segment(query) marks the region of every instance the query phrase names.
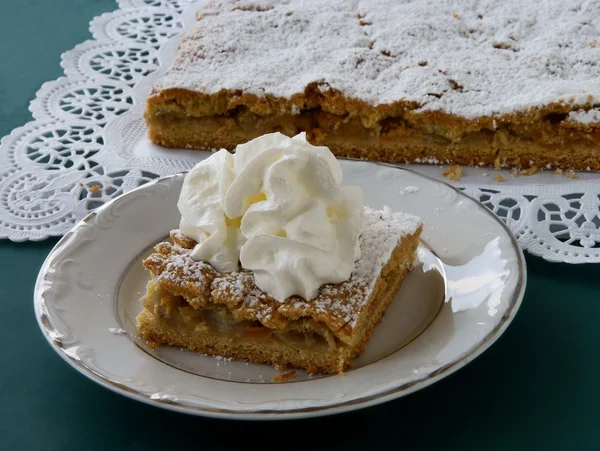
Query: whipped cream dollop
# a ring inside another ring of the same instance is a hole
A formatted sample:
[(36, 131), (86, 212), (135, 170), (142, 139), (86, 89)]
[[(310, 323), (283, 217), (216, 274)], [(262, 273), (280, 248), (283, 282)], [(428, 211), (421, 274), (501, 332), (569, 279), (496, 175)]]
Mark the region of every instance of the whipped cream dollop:
[(190, 254), (193, 259), (209, 262), (219, 272), (239, 271), (239, 265), (254, 272), (256, 286), (281, 302), (294, 294), (308, 300), (315, 296), (320, 286), (329, 283), (341, 283), (349, 278), (360, 255), (358, 240), (364, 221), (363, 193), (359, 187), (342, 185), (342, 168), (328, 147), (314, 146), (308, 143), (304, 133), (291, 138), (279, 133), (265, 135), (238, 146), (234, 155), (223, 149), (198, 164), (186, 175), (178, 203), (181, 215), (180, 232), (198, 242)]

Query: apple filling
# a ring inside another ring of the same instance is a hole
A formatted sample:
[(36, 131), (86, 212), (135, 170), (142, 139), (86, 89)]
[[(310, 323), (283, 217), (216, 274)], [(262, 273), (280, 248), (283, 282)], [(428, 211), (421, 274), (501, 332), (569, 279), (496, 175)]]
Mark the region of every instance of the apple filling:
[(151, 281), (146, 295), (142, 300), (142, 305), (157, 316), (179, 327), (183, 327), (198, 333), (226, 335), (233, 338), (258, 342), (264, 342), (270, 340), (277, 340), (292, 346), (315, 351), (333, 351), (344, 345), (336, 339), (329, 329), (313, 320), (304, 318), (294, 321), (290, 321), (286, 329), (281, 330), (268, 328), (255, 320), (238, 320), (234, 318), (230, 310), (224, 305), (210, 303), (198, 308), (193, 307), (181, 296), (176, 296), (159, 289), (155, 289)]

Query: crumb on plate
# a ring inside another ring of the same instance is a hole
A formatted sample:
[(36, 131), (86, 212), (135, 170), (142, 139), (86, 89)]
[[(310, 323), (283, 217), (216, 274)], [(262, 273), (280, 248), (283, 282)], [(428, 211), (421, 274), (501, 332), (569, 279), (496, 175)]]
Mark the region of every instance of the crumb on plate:
[(272, 382), (278, 383), (279, 382), (285, 382), (290, 380), (295, 376), (296, 372), (295, 370), (290, 370), (275, 376), (272, 378)]
[(463, 174), (462, 173), (462, 169), (459, 165), (455, 165), (454, 166), (450, 166), (447, 170), (442, 173), (442, 175), (451, 180), (455, 181), (459, 181), (461, 178)]
[(523, 175), (527, 176), (535, 174), (537, 171), (538, 173), (538, 167), (536, 166), (532, 166), (529, 168), (521, 171), (521, 175)]

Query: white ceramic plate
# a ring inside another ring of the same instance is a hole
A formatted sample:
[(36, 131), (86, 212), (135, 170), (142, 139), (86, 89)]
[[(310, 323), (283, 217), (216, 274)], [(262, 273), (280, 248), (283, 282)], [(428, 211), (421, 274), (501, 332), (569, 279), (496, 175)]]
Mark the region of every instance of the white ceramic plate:
[(462, 367), (486, 350), (504, 331), (516, 314), (524, 293), (526, 273), (523, 255), (507, 228), (485, 207), (448, 185), (410, 171), (383, 164), (343, 160), (344, 184), (361, 185), (365, 194), (365, 203), (373, 208), (389, 207), (421, 216), (424, 224), (418, 264), (406, 280), (354, 369), (341, 376), (311, 377), (300, 371), (289, 383), (271, 383), (272, 377), (278, 373), (269, 366), (227, 361), (175, 349), (150, 349), (136, 338), (135, 317), (141, 309), (139, 299), (143, 294), (148, 276), (141, 266), (141, 259), (179, 223), (176, 203), (184, 176), (180, 174), (156, 180), (117, 198), (88, 216), (61, 239), (44, 263), (37, 280), (34, 297), (36, 315), (42, 331), (55, 351), (72, 366), (99, 384), (131, 398), (177, 411), (209, 416), (251, 419), (274, 419), (315, 416), (346, 411), (376, 404), (405, 395), (432, 384)]

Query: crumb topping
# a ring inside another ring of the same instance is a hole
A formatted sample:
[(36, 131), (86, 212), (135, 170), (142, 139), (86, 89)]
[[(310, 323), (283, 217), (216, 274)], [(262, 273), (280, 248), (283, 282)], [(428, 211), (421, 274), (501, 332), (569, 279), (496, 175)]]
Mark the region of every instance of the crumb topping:
[(156, 245), (156, 251), (144, 260), (144, 265), (156, 278), (157, 285), (167, 287), (172, 294), (184, 296), (193, 307), (197, 308), (205, 304), (210, 298), (212, 281), (219, 273), (207, 263), (195, 261), (190, 256), (191, 247), (187, 249), (178, 245), (173, 245), (167, 242)]
[(531, 3), (514, 0), (468, 0), (458, 3), (447, 0), (415, 1), (395, 0), (211, 0), (200, 10), (196, 26), (188, 31), (172, 68), (156, 85), (154, 89), (182, 88), (214, 95), (223, 89), (238, 90), (261, 97), (266, 94), (288, 99), (313, 85), (320, 93), (332, 89), (375, 106), (404, 101), (415, 111), (441, 111), (470, 119), (482, 116), (502, 115), (555, 103), (581, 106), (580, 110), (568, 115), (571, 121), (600, 122), (598, 109), (589, 110), (600, 102), (600, 86), (598, 79), (600, 48), (596, 43), (600, 20), (600, 2), (580, 0), (543, 0)]

